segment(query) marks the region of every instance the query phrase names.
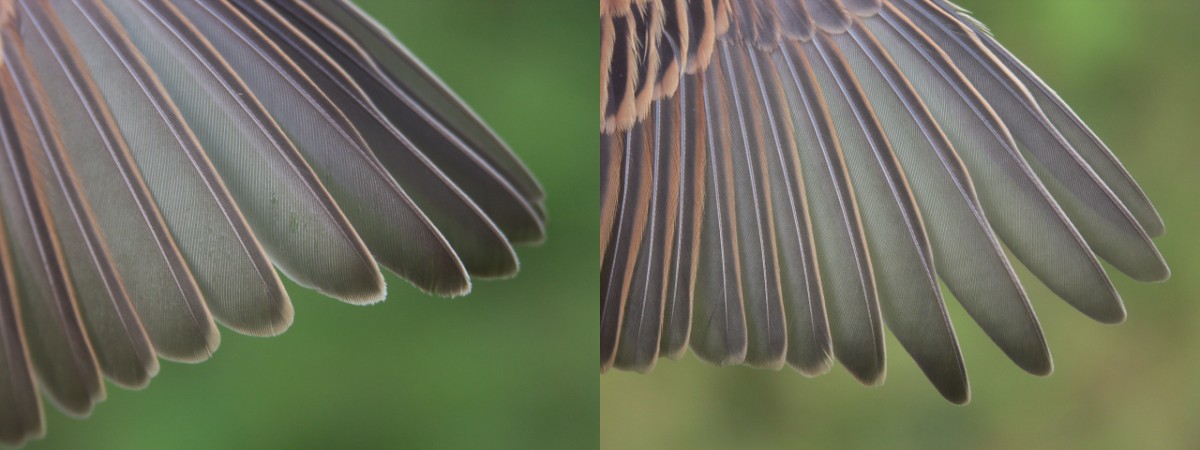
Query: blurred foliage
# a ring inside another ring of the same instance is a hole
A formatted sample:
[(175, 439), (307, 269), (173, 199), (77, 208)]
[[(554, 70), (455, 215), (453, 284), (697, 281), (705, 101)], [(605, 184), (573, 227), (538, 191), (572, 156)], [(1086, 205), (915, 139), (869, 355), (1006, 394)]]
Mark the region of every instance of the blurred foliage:
[(598, 401), (594, 350), (598, 339), (595, 298), (598, 291), (597, 222), (598, 159), (595, 136), (596, 36), (593, 6), (547, 0), (357, 0), (364, 9), (385, 24), (487, 120), (533, 170), (549, 193), (549, 239), (542, 246), (518, 248), (523, 270), (515, 280), (476, 282), (472, 295), (458, 299), (429, 298), (394, 277), (389, 277), (389, 300), (373, 307), (351, 307), (294, 286), (288, 286), (296, 309), (295, 326), (280, 338), (254, 339), (225, 330), (222, 346), (211, 361), (196, 366), (164, 362), (160, 376), (142, 393), (109, 386), (108, 397), (88, 420), (75, 421), (48, 407), (49, 436), (27, 449), (186, 449), (573, 448), (593, 447), (597, 443)]
[(1200, 3), (1180, 0), (959, 0), (1071, 104), (1117, 154), (1155, 202), (1167, 224), (1168, 234), (1156, 241), (1175, 274), (1166, 284), (1139, 284), (1114, 271), (1113, 278), (1127, 305), (1129, 320), (1120, 326), (1097, 325), (1057, 299), (1027, 273), (1021, 273), (1055, 355), (1056, 372), (1047, 378), (1032, 377), (1017, 369), (954, 304), (952, 310), (971, 378), (974, 399), (968, 407), (956, 407), (942, 400), (895, 341), (889, 341), (889, 375), (885, 386), (862, 388), (841, 368), (811, 381), (789, 369), (773, 372), (742, 368), (713, 369), (689, 355), (681, 362), (662, 361), (650, 376), (613, 372), (601, 377), (601, 447), (617, 449), (668, 448), (1200, 448), (1200, 382), (1200, 330), (1196, 325), (1200, 317), (1200, 241), (1190, 235), (1200, 220), (1197, 196), (1200, 191), (1200, 134), (1200, 49)]

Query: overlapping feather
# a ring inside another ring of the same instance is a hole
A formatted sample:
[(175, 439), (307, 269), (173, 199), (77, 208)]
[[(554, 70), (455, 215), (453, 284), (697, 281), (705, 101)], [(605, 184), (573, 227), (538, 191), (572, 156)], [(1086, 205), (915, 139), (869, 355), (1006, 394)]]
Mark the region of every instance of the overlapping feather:
[(39, 390), (64, 411), (82, 417), (104, 396), (104, 377), (124, 387), (143, 388), (158, 371), (158, 358), (194, 362), (208, 358), (220, 343), (216, 322), (243, 333), (268, 336), (282, 332), (292, 323), (292, 306), (275, 268), (300, 284), (350, 303), (371, 303), (385, 298), (385, 286), (377, 262), (429, 293), (452, 296), (468, 293), (471, 277), (503, 278), (519, 270), (513, 244), (540, 242), (544, 232), (544, 196), (534, 179), (495, 134), (411, 54), (347, 0), (0, 0), (0, 252), (0, 443), (18, 445), (45, 432)]
[(1163, 234), (1163, 223), (1146, 197), (1112, 153), (1055, 94), (964, 11), (944, 0), (601, 0), (602, 285), (601, 298), (601, 367), (650, 371), (657, 355), (679, 357), (688, 342), (701, 360), (775, 368), (787, 363), (809, 377), (827, 371), (834, 357), (863, 383), (881, 383), (885, 375), (884, 323), (946, 399), (962, 404), (970, 399), (966, 371), (939, 287), (943, 282), (983, 330), (1017, 365), (1034, 374), (1049, 374), (1053, 365), (1038, 320), (1004, 250), (1008, 250), (1055, 293), (1090, 317), (1106, 322), (1122, 321), (1125, 310), (1099, 260), (1142, 282), (1164, 280), (1170, 273), (1150, 238)]

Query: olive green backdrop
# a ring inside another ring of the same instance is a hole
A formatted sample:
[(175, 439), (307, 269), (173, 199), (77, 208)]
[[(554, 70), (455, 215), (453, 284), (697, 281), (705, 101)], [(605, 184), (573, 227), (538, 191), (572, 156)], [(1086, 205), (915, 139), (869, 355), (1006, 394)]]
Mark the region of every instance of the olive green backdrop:
[(91, 418), (80, 422), (48, 409), (49, 436), (27, 449), (278, 449), (479, 448), (580, 448), (597, 446), (598, 400), (596, 376), (598, 264), (597, 250), (598, 160), (595, 130), (597, 30), (593, 3), (546, 0), (358, 0), (359, 5), (385, 24), (483, 116), (529, 165), (549, 193), (549, 239), (543, 246), (518, 248), (523, 270), (516, 280), (477, 283), (470, 297), (450, 300), (425, 297), (394, 277), (389, 278), (389, 301), (373, 307), (351, 307), (289, 285), (296, 312), (295, 326), (280, 338), (250, 339), (225, 330), (222, 346), (211, 361), (197, 366), (167, 363), (147, 391), (131, 392), (112, 387)]
[(884, 387), (863, 389), (841, 368), (812, 381), (788, 369), (777, 373), (743, 368), (714, 369), (689, 356), (682, 362), (662, 361), (650, 376), (614, 372), (601, 377), (601, 446), (614, 449), (688, 448), (1200, 448), (1200, 276), (1200, 241), (1195, 233), (1200, 220), (1200, 33), (1200, 2), (1185, 0), (958, 0), (991, 27), (999, 39), (1051, 84), (1110, 146), (1140, 182), (1167, 221), (1168, 234), (1157, 241), (1175, 274), (1166, 284), (1138, 284), (1119, 274), (1112, 276), (1127, 304), (1129, 317), (1125, 325), (1107, 326), (1093, 323), (1050, 294), (1035, 280), (1022, 274), (1055, 355), (1056, 371), (1048, 379), (1026, 375), (1008, 361), (955, 304), (952, 308), (972, 382), (973, 402), (964, 408), (942, 401), (893, 339), (889, 344), (889, 376)]

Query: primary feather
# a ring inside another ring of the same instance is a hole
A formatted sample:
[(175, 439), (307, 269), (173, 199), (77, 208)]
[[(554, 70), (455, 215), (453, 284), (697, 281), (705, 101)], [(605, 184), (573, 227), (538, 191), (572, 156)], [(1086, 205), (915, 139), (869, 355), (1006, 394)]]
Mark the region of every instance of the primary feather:
[(775, 368), (785, 363), (810, 376), (826, 372), (835, 358), (864, 383), (881, 383), (885, 375), (884, 323), (946, 399), (962, 404), (970, 399), (966, 371), (941, 293), (942, 282), (994, 342), (1019, 366), (1034, 374), (1049, 374), (1053, 364), (1038, 321), (1004, 248), (1060, 297), (1096, 321), (1120, 322), (1126, 311), (1100, 261), (1140, 281), (1163, 281), (1170, 273), (1150, 238), (1163, 234), (1163, 223), (1141, 189), (1093, 132), (1043, 83), (963, 10), (945, 0), (600, 0), (602, 181), (601, 366), (649, 372), (658, 356), (680, 357), (688, 342), (701, 360)]
[(545, 229), (544, 195), (535, 180), (501, 140), (409, 52), (347, 0), (0, 0), (0, 444), (18, 445), (45, 433), (39, 389), (64, 412), (86, 416), (104, 396), (104, 377), (124, 387), (143, 388), (158, 371), (158, 358), (194, 362), (208, 358), (219, 345), (217, 322), (241, 333), (269, 336), (284, 332), (292, 322), (292, 306), (275, 268), (298, 283), (352, 304), (383, 300), (386, 286), (376, 261), (430, 294), (450, 296), (468, 293), (471, 277), (510, 277), (519, 269), (513, 245), (541, 241)]

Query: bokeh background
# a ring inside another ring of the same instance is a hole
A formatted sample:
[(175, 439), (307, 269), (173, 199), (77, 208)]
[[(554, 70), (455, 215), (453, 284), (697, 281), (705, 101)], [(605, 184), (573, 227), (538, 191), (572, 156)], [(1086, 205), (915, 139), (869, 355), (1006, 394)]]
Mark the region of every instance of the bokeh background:
[(1048, 378), (1030, 377), (1011, 364), (954, 305), (954, 318), (971, 378), (973, 401), (968, 407), (953, 406), (943, 401), (893, 339), (889, 344), (889, 376), (884, 387), (863, 389), (841, 368), (812, 381), (788, 369), (778, 372), (739, 368), (713, 369), (689, 355), (681, 362), (662, 361), (650, 376), (614, 372), (601, 376), (601, 447), (614, 449), (799, 448), (996, 448), (1200, 448), (1200, 276), (1200, 240), (1195, 236), (1200, 219), (1200, 31), (1200, 2), (1175, 0), (957, 0), (992, 28), (997, 37), (1053, 86), (1118, 155), (1155, 202), (1167, 224), (1168, 234), (1157, 242), (1175, 275), (1165, 284), (1139, 284), (1119, 274), (1112, 275), (1127, 304), (1129, 319), (1118, 327), (1095, 324), (1053, 296), (1035, 280), (1022, 274), (1055, 356), (1056, 372)]
[(166, 363), (147, 391), (131, 392), (109, 386), (108, 398), (88, 420), (78, 421), (48, 409), (49, 433), (45, 440), (29, 444), (28, 449), (305, 449), (458, 448), (583, 448), (597, 446), (598, 399), (595, 363), (598, 329), (594, 299), (598, 291), (597, 222), (598, 159), (594, 129), (597, 41), (593, 5), (549, 0), (357, 0), (358, 4), (392, 30), (495, 128), (533, 170), (549, 193), (550, 232), (542, 246), (518, 248), (523, 272), (513, 281), (477, 282), (471, 296), (450, 300), (426, 297), (394, 277), (389, 278), (389, 300), (373, 307), (352, 307), (289, 285), (296, 312), (295, 326), (280, 338), (252, 339), (225, 330), (221, 348), (212, 360), (200, 365)]

